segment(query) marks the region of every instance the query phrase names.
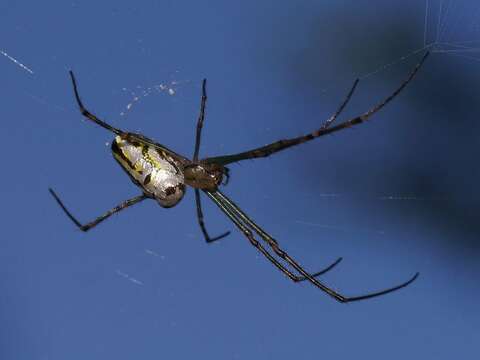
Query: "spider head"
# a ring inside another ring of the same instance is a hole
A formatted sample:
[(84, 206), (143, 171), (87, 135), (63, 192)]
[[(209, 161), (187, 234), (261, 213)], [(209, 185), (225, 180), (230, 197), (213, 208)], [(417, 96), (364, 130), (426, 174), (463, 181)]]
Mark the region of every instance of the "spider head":
[(190, 186), (199, 189), (214, 191), (221, 183), (225, 174), (228, 178), (228, 172), (224, 166), (217, 164), (197, 164), (193, 163), (188, 165), (184, 169), (184, 175), (185, 183)]

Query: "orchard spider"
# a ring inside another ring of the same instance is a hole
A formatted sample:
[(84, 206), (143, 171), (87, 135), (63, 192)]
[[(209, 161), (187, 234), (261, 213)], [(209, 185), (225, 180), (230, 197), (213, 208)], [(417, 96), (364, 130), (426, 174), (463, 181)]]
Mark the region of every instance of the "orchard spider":
[[(199, 152), (206, 102), (206, 79), (203, 80), (201, 104), (196, 130), (196, 137), (193, 161), (140, 134), (123, 131), (110, 125), (96, 117), (84, 107), (78, 93), (76, 81), (72, 71), (70, 72), (75, 98), (83, 116), (116, 135), (111, 147), (114, 157), (136, 185), (142, 190), (142, 194), (123, 202), (87, 224), (81, 224), (67, 209), (56, 193), (51, 188), (49, 191), (68, 217), (83, 231), (88, 231), (113, 214), (142, 201), (146, 199), (155, 199), (163, 208), (173, 207), (182, 199), (187, 185), (194, 188), (198, 221), (203, 234), (208, 244), (229, 235), (229, 231), (213, 238), (208, 235), (204, 222), (200, 199), (200, 189), (204, 192), (237, 227), (257, 250), (290, 279), (295, 282), (306, 280), (338, 301), (344, 303), (367, 299), (387, 294), (407, 286), (418, 277), (418, 273), (402, 284), (380, 291), (358, 296), (346, 297), (320, 282), (317, 277), (331, 269), (340, 262), (340, 258), (326, 268), (316, 273), (309, 273), (295, 260), (279, 247), (279, 243), (252, 220), (232, 201), (218, 189), (224, 177), (228, 180), (228, 169), (226, 165), (244, 160), (269, 156), (284, 149), (301, 144), (319, 137), (365, 122), (398, 95), (414, 77), (428, 56), (428, 51), (409, 75), (394, 92), (368, 111), (351, 119), (332, 126), (334, 122), (348, 103), (359, 81), (357, 79), (339, 108), (319, 129), (303, 136), (278, 141), (271, 144), (237, 154), (199, 159)], [(262, 241), (257, 240), (254, 234), (258, 235)], [(274, 253), (268, 252), (268, 247)]]

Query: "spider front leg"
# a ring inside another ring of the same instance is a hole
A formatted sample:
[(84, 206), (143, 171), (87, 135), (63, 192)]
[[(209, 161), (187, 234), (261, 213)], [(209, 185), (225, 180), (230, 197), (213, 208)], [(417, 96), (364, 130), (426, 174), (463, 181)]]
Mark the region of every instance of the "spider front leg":
[[(342, 256), (341, 258), (340, 256), (337, 260), (330, 265), (324, 269), (318, 272), (317, 272), (310, 275), (315, 278), (320, 276), (330, 271), (331, 270), (343, 260)], [(295, 282), (299, 282), (308, 280), (308, 278), (304, 276), (296, 276), (296, 277), (291, 279)]]
[(65, 206), (61, 200), (58, 196), (53, 190), (54, 189), (49, 188), (49, 191), (59, 205), (65, 213), (75, 224), (79, 229), (85, 232), (89, 230), (97, 225), (112, 215), (120, 211), (136, 204), (146, 199), (148, 197), (144, 194), (140, 195), (127, 200), (98, 217), (94, 220), (86, 224), (82, 225), (70, 212)]
[[(238, 206), (219, 191), (212, 193), (207, 192), (210, 198), (233, 220), (232, 217), (237, 219), (235, 223), (242, 231), (246, 236), (247, 234), (241, 226), (236, 222), (241, 221), (247, 226), (254, 230), (272, 249), (275, 253), (278, 256), (307, 279), (311, 283), (338, 301), (343, 303), (363, 300), (380, 296), (390, 293), (405, 287), (412, 283), (418, 277), (419, 273), (417, 273), (407, 281), (399, 285), (380, 291), (358, 296), (351, 297), (347, 297), (330, 288), (317, 280), (314, 276), (306, 271), (301, 265), (292, 258), (283, 250), (279, 246), (278, 242), (274, 239), (247, 216)], [(256, 247), (278, 268), (293, 280), (291, 272), (285, 269), (277, 260), (273, 261), (270, 254), (266, 255), (257, 244), (255, 245), (249, 237), (250, 242)]]
[(250, 241), (251, 245), (258, 249), (269, 261), (288, 277), (294, 281), (299, 277), (295, 275), (289, 270), (284, 266), (263, 247), (258, 240), (256, 240), (252, 232), (246, 225), (242, 223), (241, 219), (235, 214), (230, 211), (229, 207), (216, 197), (216, 192), (209, 192), (205, 191), (206, 193), (211, 199), (226, 215), (239, 229), (247, 238)]
[[(218, 192), (210, 193), (212, 192), (205, 192), (214, 202), (234, 223), (239, 229), (247, 238), (254, 247), (256, 248), (270, 261), (281, 271), (294, 282), (300, 282), (308, 279), (307, 277), (295, 275), (271, 255), (255, 238), (253, 234), (250, 230), (247, 225), (244, 224), (238, 214), (231, 212), (231, 208), (221, 200), (217, 198)], [(333, 263), (319, 272), (309, 275), (315, 277), (322, 275), (334, 268), (343, 258), (339, 258)]]

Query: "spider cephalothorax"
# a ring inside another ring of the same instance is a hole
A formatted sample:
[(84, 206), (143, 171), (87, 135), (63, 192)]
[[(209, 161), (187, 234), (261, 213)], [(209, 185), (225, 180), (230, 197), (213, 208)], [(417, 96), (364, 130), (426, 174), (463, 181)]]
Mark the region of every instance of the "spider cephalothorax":
[[(89, 223), (81, 224), (67, 209), (54, 191), (49, 189), (52, 195), (69, 218), (83, 231), (89, 230), (113, 214), (148, 198), (154, 198), (162, 207), (172, 207), (182, 199), (185, 192), (185, 185), (194, 187), (198, 221), (207, 242), (212, 242), (227, 236), (229, 232), (213, 238), (209, 237), (204, 224), (200, 200), (200, 189), (204, 192), (235, 225), (261, 254), (290, 279), (296, 282), (306, 280), (340, 302), (350, 302), (379, 296), (395, 291), (412, 283), (417, 278), (418, 273), (402, 284), (380, 291), (360, 296), (346, 297), (320, 282), (317, 277), (330, 270), (340, 262), (341, 257), (324, 269), (315, 273), (308, 272), (285, 251), (281, 249), (277, 241), (260, 227), (233, 202), (218, 189), (224, 177), (228, 182), (229, 174), (226, 165), (244, 160), (269, 156), (284, 149), (301, 144), (321, 136), (357, 125), (366, 121), (399, 94), (413, 78), (427, 57), (428, 51), (407, 78), (393, 93), (366, 112), (336, 125), (332, 125), (349, 101), (358, 83), (357, 79), (347, 96), (336, 112), (322, 124), (320, 128), (306, 135), (278, 141), (255, 149), (236, 154), (208, 158), (199, 160), (198, 156), (206, 102), (206, 79), (202, 84), (202, 96), (200, 114), (197, 123), (195, 149), (191, 160), (142, 135), (121, 130), (112, 126), (96, 117), (83, 106), (78, 93), (74, 74), (70, 72), (76, 99), (82, 115), (116, 135), (112, 145), (113, 155), (135, 184), (142, 189), (142, 194), (125, 201)], [(259, 236), (260, 242), (254, 235)]]
[(194, 188), (203, 190), (212, 191), (216, 190), (218, 186), (222, 183), (223, 176), (227, 174), (227, 171), (225, 167), (219, 164), (197, 164), (193, 163), (188, 165), (184, 169), (184, 173), (185, 183), (190, 186)]

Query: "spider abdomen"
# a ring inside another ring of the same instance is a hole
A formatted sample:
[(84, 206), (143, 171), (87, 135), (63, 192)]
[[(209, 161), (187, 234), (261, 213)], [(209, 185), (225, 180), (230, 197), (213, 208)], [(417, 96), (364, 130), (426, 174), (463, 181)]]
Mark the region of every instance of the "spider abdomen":
[(137, 186), (141, 187), (146, 194), (156, 199), (159, 204), (163, 207), (170, 207), (174, 206), (183, 198), (185, 191), (184, 176), (181, 163), (166, 153), (152, 146), (139, 142), (129, 141), (117, 135), (112, 143), (112, 152), (114, 157), (117, 161), (128, 174)]

